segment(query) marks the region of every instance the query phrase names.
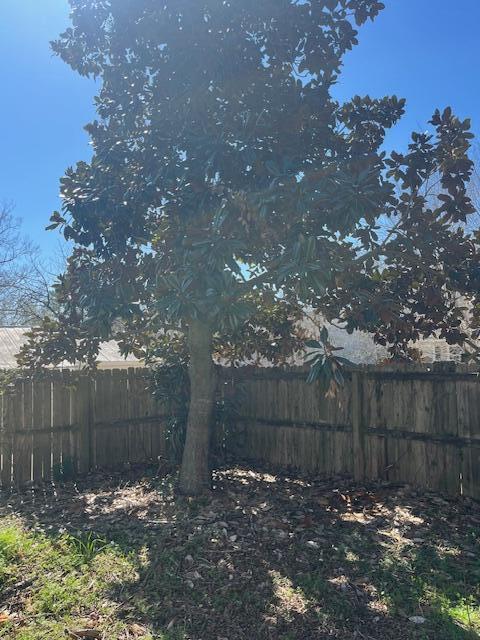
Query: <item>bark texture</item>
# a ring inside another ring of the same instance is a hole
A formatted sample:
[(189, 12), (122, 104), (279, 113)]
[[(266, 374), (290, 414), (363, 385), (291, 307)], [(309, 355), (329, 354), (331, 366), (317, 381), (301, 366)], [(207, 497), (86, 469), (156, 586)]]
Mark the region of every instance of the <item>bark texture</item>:
[(214, 408), (216, 385), (216, 377), (215, 368), (212, 358), (212, 329), (208, 323), (200, 319), (192, 319), (189, 326), (188, 341), (190, 356), (189, 372), (190, 384), (190, 401), (185, 445), (182, 462), (179, 485), (180, 492), (186, 495), (199, 495), (211, 489), (211, 475), (209, 451), (211, 430)]

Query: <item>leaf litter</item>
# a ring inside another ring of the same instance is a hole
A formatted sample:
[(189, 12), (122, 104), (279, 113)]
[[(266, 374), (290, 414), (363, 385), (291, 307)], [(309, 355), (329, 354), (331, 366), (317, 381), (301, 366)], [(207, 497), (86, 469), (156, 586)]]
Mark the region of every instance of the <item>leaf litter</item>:
[[(69, 634), (50, 637), (97, 637), (107, 640), (151, 639), (172, 640), (312, 639), (333, 638), (413, 639), (418, 638), (471, 639), (480, 634), (480, 504), (468, 499), (452, 499), (402, 486), (376, 482), (361, 487), (343, 476), (329, 479), (235, 467), (215, 472), (212, 495), (192, 500), (175, 495), (175, 475), (159, 478), (147, 467), (116, 474), (97, 474), (63, 485), (30, 488), (27, 492), (0, 495), (0, 516), (5, 522), (14, 519), (28, 532), (54, 540), (64, 535), (84, 540), (101, 540), (121, 551), (133, 569), (125, 573), (112, 562), (98, 598), (108, 603), (102, 608), (96, 602), (86, 603), (81, 611), (66, 611), (65, 619), (72, 618)], [(3, 607), (17, 633), (33, 625), (27, 604), (34, 600), (42, 577), (22, 578), (3, 585)], [(82, 570), (95, 581), (94, 571), (87, 563)], [(97, 553), (106, 552), (102, 541)], [(66, 581), (68, 574), (56, 579)]]

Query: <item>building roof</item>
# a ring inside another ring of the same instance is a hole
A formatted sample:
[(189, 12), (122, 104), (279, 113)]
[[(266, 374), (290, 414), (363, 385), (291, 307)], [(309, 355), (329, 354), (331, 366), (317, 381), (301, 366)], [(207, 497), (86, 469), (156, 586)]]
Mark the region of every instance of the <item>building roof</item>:
[[(0, 327), (0, 369), (9, 369), (18, 367), (16, 357), (26, 340), (25, 334), (29, 331), (29, 328), (15, 327)], [(117, 343), (114, 340), (101, 343), (97, 361), (99, 368), (125, 368), (129, 367), (142, 366), (141, 361), (131, 355), (126, 358), (120, 353)], [(75, 365), (65, 362), (58, 367), (71, 368)]]
[[(362, 364), (375, 363), (385, 359), (388, 355), (386, 348), (376, 345), (370, 335), (357, 331), (350, 335), (345, 331), (327, 323), (332, 344), (344, 348), (340, 355), (356, 363)], [(15, 327), (0, 327), (0, 370), (17, 368), (16, 356), (26, 340), (25, 335), (29, 328)], [(143, 366), (143, 363), (132, 355), (125, 357), (121, 355), (117, 343), (113, 340), (101, 343), (97, 361), (98, 369), (114, 369)], [(445, 341), (433, 337), (428, 339), (420, 341), (413, 346), (421, 350), (423, 361), (428, 362), (455, 360), (460, 360), (461, 348), (448, 346)], [(302, 323), (302, 327), (314, 337), (318, 337), (318, 328), (314, 326), (310, 320), (306, 319)], [(304, 365), (304, 354), (292, 355), (291, 364), (296, 365)], [(58, 368), (78, 368), (67, 362), (58, 364)], [(261, 358), (260, 361), (254, 360), (255, 364), (262, 366), (271, 366)], [(244, 364), (251, 364), (250, 360)]]

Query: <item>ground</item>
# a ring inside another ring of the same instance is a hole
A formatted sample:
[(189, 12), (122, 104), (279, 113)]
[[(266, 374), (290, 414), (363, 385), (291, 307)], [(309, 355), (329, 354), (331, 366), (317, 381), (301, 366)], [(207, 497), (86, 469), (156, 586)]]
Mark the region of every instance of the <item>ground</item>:
[(19, 640), (60, 640), (66, 638), (99, 638), (105, 640), (240, 640), (405, 639), (466, 640), (480, 637), (480, 505), (467, 499), (454, 500), (390, 485), (357, 486), (342, 478), (324, 480), (234, 468), (216, 472), (213, 496), (194, 501), (174, 496), (174, 476), (157, 478), (153, 470), (142, 469), (114, 476), (98, 475), (72, 483), (0, 496), (0, 638)]

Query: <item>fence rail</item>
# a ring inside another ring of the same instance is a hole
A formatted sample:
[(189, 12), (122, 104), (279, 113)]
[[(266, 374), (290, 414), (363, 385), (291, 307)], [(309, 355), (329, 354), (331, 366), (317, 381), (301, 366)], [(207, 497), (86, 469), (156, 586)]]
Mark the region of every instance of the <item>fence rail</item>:
[[(399, 369), (365, 368), (347, 373), (345, 387), (336, 399), (327, 397), (321, 383), (307, 384), (305, 371), (258, 369), (223, 370), (224, 391), (236, 399), (237, 413), (221, 436), (229, 454), (233, 457), (321, 474), (352, 474), (357, 480), (381, 479), (411, 483), (428, 489), (480, 498), (480, 376), (467, 366), (449, 365), (430, 371), (419, 365)], [(148, 371), (141, 369), (99, 371), (91, 376), (77, 372), (55, 371), (38, 378), (19, 380), (0, 397), (0, 480), (3, 487), (66, 478), (98, 468), (117, 469), (128, 463), (142, 463), (166, 455), (168, 411), (154, 400), (148, 388)]]

